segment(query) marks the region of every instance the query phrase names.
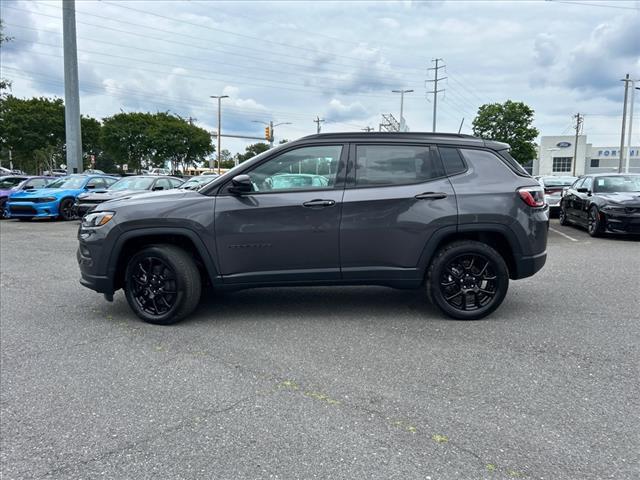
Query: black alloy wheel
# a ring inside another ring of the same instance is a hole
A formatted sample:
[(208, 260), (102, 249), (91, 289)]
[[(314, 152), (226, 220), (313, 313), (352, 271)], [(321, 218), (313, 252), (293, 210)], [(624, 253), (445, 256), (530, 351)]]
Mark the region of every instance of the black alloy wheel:
[(74, 200), (70, 198), (65, 198), (60, 202), (59, 209), (59, 215), (60, 219), (67, 221), (74, 218)]
[(158, 257), (147, 256), (140, 259), (135, 265), (130, 273), (130, 277), (133, 297), (139, 308), (149, 315), (159, 317), (163, 316), (175, 308), (177, 297), (176, 275), (173, 269), (168, 264)]
[(497, 277), (489, 260), (480, 254), (463, 254), (449, 261), (440, 279), (440, 288), (445, 299), (453, 308), (464, 311), (470, 311), (477, 310), (489, 304), (497, 294)]
[(504, 260), (498, 252), (488, 245), (477, 241), (466, 240), (452, 243), (441, 250), (434, 260), (429, 270), (427, 285), (430, 298), (445, 314), (458, 319), (470, 320), (482, 318), (495, 310), (503, 301), (508, 288), (509, 278), (508, 269)]
[(199, 302), (201, 290), (201, 280), (199, 271), (192, 257), (184, 250), (173, 245), (152, 245), (138, 252), (129, 260), (125, 273), (125, 294), (128, 302), (133, 311), (143, 320), (150, 323), (165, 325), (177, 322), (193, 311)]
[(589, 209), (588, 216), (588, 232), (590, 236), (595, 237), (602, 235), (603, 231), (603, 227), (600, 213), (595, 205)]

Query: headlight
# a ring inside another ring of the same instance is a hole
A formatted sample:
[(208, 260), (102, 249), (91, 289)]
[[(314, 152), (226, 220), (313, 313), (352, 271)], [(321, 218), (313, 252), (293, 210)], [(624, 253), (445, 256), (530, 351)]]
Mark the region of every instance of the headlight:
[(625, 211), (625, 207), (614, 205), (606, 205), (602, 207), (602, 210), (612, 212), (623, 212)]
[(115, 214), (114, 212), (101, 211), (103, 212), (88, 213), (82, 220), (82, 228), (95, 228), (103, 226), (111, 220)]

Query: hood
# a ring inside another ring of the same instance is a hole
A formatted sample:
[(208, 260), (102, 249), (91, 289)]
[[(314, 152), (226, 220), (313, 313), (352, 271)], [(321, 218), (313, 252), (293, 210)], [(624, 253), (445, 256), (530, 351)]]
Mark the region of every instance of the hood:
[(130, 205), (145, 203), (176, 201), (186, 196), (193, 196), (194, 198), (203, 197), (202, 195), (190, 190), (173, 189), (171, 190), (151, 192), (146, 191), (142, 192), (138, 191), (133, 197), (129, 196), (122, 198), (114, 198), (100, 205), (100, 209), (115, 208)]
[(619, 192), (617, 193), (607, 193), (597, 194), (597, 196), (609, 202), (621, 205), (627, 207), (640, 207), (640, 192)]
[(126, 197), (143, 194), (149, 192), (146, 190), (116, 190), (112, 191), (108, 190), (100, 190), (102, 191), (91, 192), (87, 192), (79, 195), (78, 198), (81, 200), (102, 201), (106, 201), (119, 198)]
[(49, 196), (59, 198), (63, 196), (68, 195), (74, 196), (84, 191), (85, 190), (79, 189), (69, 189), (47, 188), (41, 188), (43, 189), (31, 190), (25, 190), (19, 191), (12, 193), (11, 198), (39, 198)]

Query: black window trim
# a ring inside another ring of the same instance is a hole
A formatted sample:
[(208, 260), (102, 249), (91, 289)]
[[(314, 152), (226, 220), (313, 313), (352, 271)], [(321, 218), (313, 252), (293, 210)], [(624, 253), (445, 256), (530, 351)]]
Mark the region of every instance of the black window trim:
[[(349, 154), (349, 160), (347, 170), (347, 181), (344, 189), (356, 189), (379, 188), (399, 187), (406, 186), (425, 184), (448, 177), (435, 143), (413, 142), (378, 142), (372, 141), (370, 142), (352, 142)], [(439, 161), (444, 175), (431, 178), (425, 181), (405, 183), (380, 184), (372, 185), (356, 185), (356, 150), (358, 146), (418, 146), (428, 148), (432, 154), (435, 153), (437, 161)]]
[(349, 157), (349, 143), (342, 141), (328, 141), (324, 142), (313, 142), (293, 145), (289, 148), (279, 150), (273, 155), (268, 155), (258, 163), (249, 166), (245, 169), (240, 170), (236, 175), (247, 174), (259, 166), (293, 150), (310, 147), (327, 146), (339, 146), (342, 148), (336, 174), (336, 180), (332, 188), (300, 189), (247, 192), (240, 195), (231, 193), (228, 189), (231, 187), (231, 178), (218, 188), (214, 196), (229, 196), (236, 197), (240, 196), (245, 197), (247, 196), (292, 193), (317, 192), (335, 191), (344, 189), (346, 165)]

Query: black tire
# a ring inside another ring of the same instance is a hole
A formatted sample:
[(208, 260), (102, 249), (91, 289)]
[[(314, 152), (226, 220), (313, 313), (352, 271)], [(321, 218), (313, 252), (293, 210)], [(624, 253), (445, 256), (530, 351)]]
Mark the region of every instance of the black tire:
[(592, 205), (589, 210), (588, 215), (587, 231), (591, 237), (598, 237), (602, 235), (604, 231), (603, 225), (600, 217), (600, 213), (595, 205)]
[[(436, 255), (432, 261), (427, 274), (427, 292), (430, 299), (443, 313), (450, 317), (462, 320), (475, 320), (485, 317), (497, 309), (504, 299), (508, 289), (509, 281), (509, 271), (503, 258), (496, 250), (486, 244), (470, 240), (463, 240), (454, 242), (442, 248)], [(467, 301), (473, 296), (472, 302)]]
[(162, 244), (148, 246), (131, 257), (126, 267), (124, 291), (128, 302), (132, 310), (144, 321), (152, 324), (167, 325), (175, 323), (192, 313), (199, 303), (201, 292), (201, 277), (193, 258), (181, 248), (171, 245)]
[(569, 219), (568, 221), (566, 210), (565, 208), (561, 203), (559, 211), (559, 221), (560, 225), (565, 226), (569, 225)]
[(74, 217), (73, 209), (74, 204), (74, 200), (71, 198), (65, 198), (61, 200), (58, 210), (59, 214), (59, 218), (64, 221), (72, 220)]

